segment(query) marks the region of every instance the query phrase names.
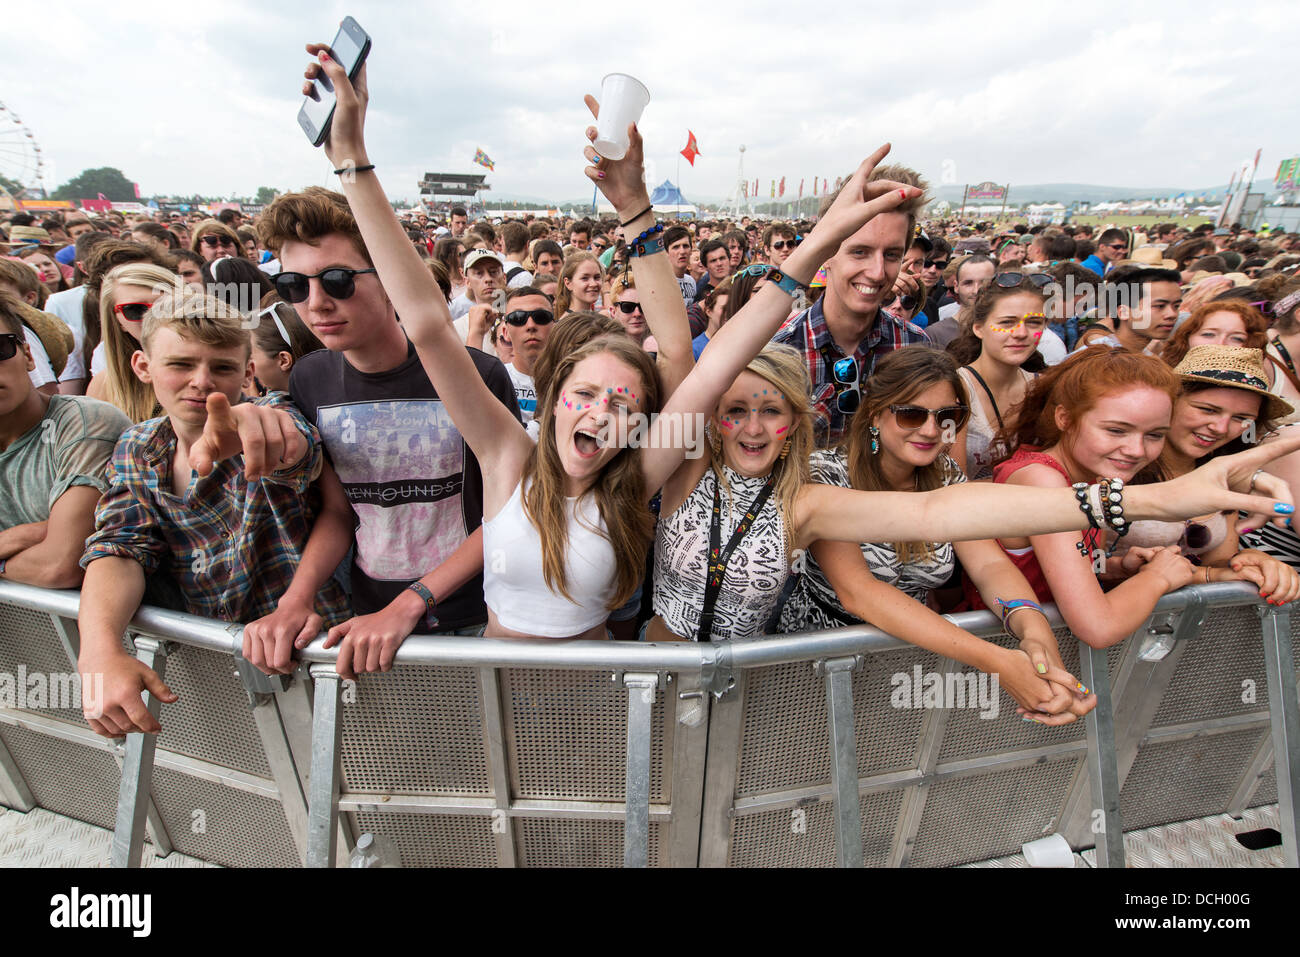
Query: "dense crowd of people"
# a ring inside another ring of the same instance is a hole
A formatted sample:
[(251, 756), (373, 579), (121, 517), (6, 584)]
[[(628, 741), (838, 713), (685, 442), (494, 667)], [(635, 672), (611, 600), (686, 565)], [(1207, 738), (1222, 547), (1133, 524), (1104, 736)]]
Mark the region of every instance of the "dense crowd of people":
[[(640, 134), (617, 162), (586, 148), (586, 172), (618, 215), (611, 219), (482, 218), (393, 212), (365, 146), (365, 91), (324, 56), (307, 67), (332, 79), (339, 102), (326, 148), (341, 185), (282, 194), (256, 216), (8, 216), (0, 293), (0, 579), (82, 591), (79, 669), (104, 676), (104, 708), (87, 719), (104, 736), (159, 729), (140, 692), (177, 700), (155, 672), (124, 652), (120, 636), (142, 602), (245, 625), (243, 656), (267, 673), (291, 673), (296, 652), (324, 631), (344, 676), (387, 670), (411, 633), (542, 639), (729, 640), (868, 623), (999, 678), (1027, 720), (1060, 725), (1087, 713), (1097, 701), (1066, 669), (1041, 604), (1053, 601), (1080, 640), (1104, 648), (1131, 636), (1166, 593), (1193, 583), (1246, 580), (1274, 604), (1300, 598), (1300, 546), (1290, 525), (1290, 482), (1300, 478), (1300, 372), (1300, 257), (1295, 234), (1161, 224), (1148, 231), (922, 221), (928, 184), (877, 149), (807, 222), (658, 222), (644, 185)], [(1009, 642), (983, 641), (954, 626), (944, 612), (988, 607), (1002, 616)]]

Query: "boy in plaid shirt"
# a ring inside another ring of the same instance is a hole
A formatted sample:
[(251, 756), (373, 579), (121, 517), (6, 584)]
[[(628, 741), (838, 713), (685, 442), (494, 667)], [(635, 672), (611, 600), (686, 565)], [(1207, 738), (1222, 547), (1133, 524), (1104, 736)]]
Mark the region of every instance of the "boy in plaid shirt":
[[(293, 583), (301, 561), (297, 587), (311, 589), (316, 610), (331, 624), (348, 616), (347, 601), (327, 568), (311, 569), (303, 550), (314, 520), (326, 523), (332, 536), (351, 536), (351, 516), (328, 507), (315, 514), (313, 483), (321, 473), (322, 453), (317, 432), (281, 393), (256, 402), (240, 403), (242, 383), (251, 375), (249, 334), (237, 312), (212, 297), (187, 292), (183, 297), (163, 296), (145, 317), (139, 350), (131, 360), (137, 376), (153, 386), (164, 416), (135, 425), (120, 437), (109, 467), (110, 488), (101, 500), (81, 564), (86, 570), (79, 621), (81, 635), (80, 672), (104, 675), (103, 713), (86, 716), (95, 732), (112, 737), (135, 731), (156, 732), (161, 728), (140, 699), (145, 688), (166, 703), (177, 700), (156, 673), (123, 651), (120, 637), (145, 596), (146, 580), (160, 573), (181, 589), (186, 612), (235, 623), (266, 615)], [(255, 438), (247, 456), (243, 455), (245, 442)], [(326, 492), (325, 501), (343, 500)]]

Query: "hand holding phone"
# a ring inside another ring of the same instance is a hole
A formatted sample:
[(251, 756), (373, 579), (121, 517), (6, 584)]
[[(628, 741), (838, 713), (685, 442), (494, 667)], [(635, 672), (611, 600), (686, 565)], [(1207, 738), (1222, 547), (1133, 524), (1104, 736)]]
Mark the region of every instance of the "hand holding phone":
[[(306, 75), (310, 83), (304, 85), (304, 100), (298, 115), (298, 122), (314, 146), (321, 146), (329, 136), (336, 107), (336, 91), (328, 76), (317, 65), (313, 70), (310, 66)], [(313, 44), (308, 45), (307, 50), (315, 56), (323, 51), (340, 65), (350, 79), (356, 82), (372, 45), (370, 38), (354, 19), (349, 16), (342, 21), (338, 33), (329, 47)], [(364, 88), (360, 91), (364, 100)]]

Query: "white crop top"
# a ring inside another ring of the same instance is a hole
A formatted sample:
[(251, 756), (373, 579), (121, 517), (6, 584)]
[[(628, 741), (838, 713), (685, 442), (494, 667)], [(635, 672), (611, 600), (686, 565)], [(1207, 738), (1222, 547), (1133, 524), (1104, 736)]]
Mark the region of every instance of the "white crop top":
[(516, 632), (544, 637), (569, 637), (581, 634), (607, 619), (616, 584), (614, 550), (593, 494), (567, 499), (568, 527), (566, 570), (568, 589), (577, 601), (571, 601), (547, 586), (543, 573), (540, 535), (523, 511), (521, 482), (499, 514), (484, 523), (484, 600), (502, 626)]

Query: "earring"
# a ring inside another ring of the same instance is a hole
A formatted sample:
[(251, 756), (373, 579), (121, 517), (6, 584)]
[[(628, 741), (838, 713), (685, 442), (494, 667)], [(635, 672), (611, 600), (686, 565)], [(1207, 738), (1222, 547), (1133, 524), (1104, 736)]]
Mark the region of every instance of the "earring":
[(782, 460), (786, 459), (791, 450), (792, 444), (791, 440), (786, 439), (782, 449), (779, 455), (779, 459)]
[(879, 453), (879, 429), (874, 425), (869, 427), (869, 433), (871, 437), (871, 453), (874, 455)]

